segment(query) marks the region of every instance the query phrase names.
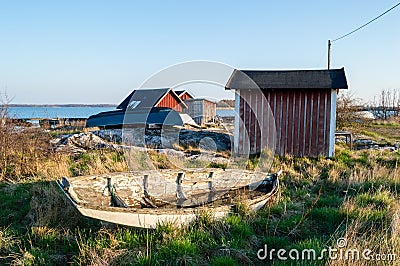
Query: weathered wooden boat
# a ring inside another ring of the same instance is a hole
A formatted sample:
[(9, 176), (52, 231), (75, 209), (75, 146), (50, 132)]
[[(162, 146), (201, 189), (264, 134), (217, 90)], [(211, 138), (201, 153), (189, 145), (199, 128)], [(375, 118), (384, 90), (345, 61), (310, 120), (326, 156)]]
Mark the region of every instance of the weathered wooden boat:
[(276, 192), (279, 186), (278, 173), (268, 174), (236, 169), (208, 169), (194, 169), (176, 170), (168, 169), (145, 171), (138, 171), (68, 178), (64, 177), (56, 182), (67, 197), (82, 215), (108, 222), (136, 227), (153, 228), (159, 223), (172, 222), (179, 225), (186, 224), (194, 220), (201, 211), (210, 212), (216, 219), (221, 218), (231, 211), (233, 206), (238, 202), (242, 202), (255, 211), (264, 206)]

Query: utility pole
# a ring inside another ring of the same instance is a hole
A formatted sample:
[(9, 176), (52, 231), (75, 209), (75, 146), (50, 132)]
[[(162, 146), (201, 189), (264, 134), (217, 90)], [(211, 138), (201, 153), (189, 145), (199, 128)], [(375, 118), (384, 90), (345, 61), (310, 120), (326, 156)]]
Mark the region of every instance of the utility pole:
[(327, 66), (328, 70), (330, 69), (330, 65), (331, 61), (330, 63), (331, 58), (331, 54), (330, 56), (331, 50), (331, 40), (328, 40), (328, 62), (327, 60), (328, 64), (328, 68)]

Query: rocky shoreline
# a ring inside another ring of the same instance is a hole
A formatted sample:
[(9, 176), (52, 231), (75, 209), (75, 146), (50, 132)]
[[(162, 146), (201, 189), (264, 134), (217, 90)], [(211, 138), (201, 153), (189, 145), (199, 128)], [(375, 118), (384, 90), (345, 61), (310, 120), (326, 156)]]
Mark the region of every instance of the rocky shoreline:
[[(77, 155), (85, 153), (90, 150), (108, 149), (121, 152), (128, 147), (135, 150), (144, 152), (151, 151), (168, 156), (178, 156), (187, 159), (199, 159), (220, 164), (228, 163), (231, 152), (233, 137), (231, 134), (201, 130), (190, 130), (186, 129), (178, 130), (169, 130), (163, 131), (159, 129), (149, 130), (145, 130), (145, 134), (143, 138), (143, 129), (124, 131), (121, 129), (111, 129), (109, 130), (98, 130), (73, 134), (59, 135), (50, 141), (53, 146), (55, 151), (69, 153)], [(136, 141), (134, 145), (127, 145), (127, 135)]]

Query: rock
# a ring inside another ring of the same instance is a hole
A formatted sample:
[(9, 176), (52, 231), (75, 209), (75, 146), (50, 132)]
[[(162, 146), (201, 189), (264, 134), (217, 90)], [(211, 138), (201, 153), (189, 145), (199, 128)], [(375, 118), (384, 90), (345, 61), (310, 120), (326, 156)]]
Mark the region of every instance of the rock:
[(213, 150), (215, 146), (217, 152), (226, 151), (231, 152), (232, 142), (232, 136), (226, 133), (208, 131), (206, 130), (192, 130), (176, 128), (158, 129), (128, 128), (123, 130), (121, 129), (103, 130), (93, 131), (92, 133), (97, 136), (110, 142), (119, 143), (125, 142), (135, 146), (145, 146), (156, 149), (177, 149), (177, 146), (181, 146), (184, 149), (190, 148), (197, 149), (204, 148), (208, 150)]
[[(191, 150), (205, 152), (214, 155), (218, 152), (230, 152), (231, 146), (232, 136), (225, 133), (207, 131), (203, 130), (193, 130), (170, 128), (166, 130), (136, 128), (138, 129), (125, 129), (101, 130), (85, 133), (63, 135), (50, 141), (57, 151), (67, 152), (76, 154), (86, 152), (87, 150), (100, 149), (122, 150), (127, 146), (140, 147), (145, 150), (149, 148), (161, 153), (182, 156), (184, 150)], [(209, 161), (214, 158), (210, 156)]]
[(52, 140), (51, 141), (56, 151), (60, 151), (72, 153), (76, 154), (79, 153), (83, 153), (88, 150), (95, 149), (110, 149), (115, 150), (119, 148), (113, 144), (109, 143), (101, 138), (89, 132), (90, 133), (84, 133), (64, 135), (61, 136)]

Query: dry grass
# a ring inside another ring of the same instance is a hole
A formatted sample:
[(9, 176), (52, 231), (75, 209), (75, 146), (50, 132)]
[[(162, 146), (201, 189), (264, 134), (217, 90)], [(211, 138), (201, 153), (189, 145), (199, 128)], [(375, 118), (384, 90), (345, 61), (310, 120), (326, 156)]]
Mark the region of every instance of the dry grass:
[(41, 183), (35, 184), (31, 187), (30, 192), (32, 196), (30, 202), (30, 209), (28, 214), (26, 215), (25, 220), (30, 226), (38, 227), (49, 226), (73, 228), (80, 224), (82, 218), (78, 212), (60, 192), (56, 184), (52, 182), (53, 183)]
[[(400, 154), (395, 152), (381, 151), (350, 151), (338, 148), (335, 159), (313, 158), (302, 158), (284, 157), (274, 163), (274, 169), (284, 169), (284, 187), (280, 205), (284, 205), (283, 215), (276, 222), (273, 214), (268, 225), (273, 227), (271, 233), (275, 236), (285, 237), (296, 229), (294, 237), (301, 239), (303, 234), (308, 231), (308, 235), (313, 235), (314, 226), (322, 226), (322, 228), (330, 228), (330, 232), (324, 238), (325, 230), (320, 232), (318, 238), (327, 239), (315, 244), (308, 244), (302, 248), (314, 248), (318, 250), (327, 246), (336, 247), (336, 240), (340, 238), (346, 238), (348, 248), (360, 250), (370, 249), (373, 254), (396, 254), (399, 261), (400, 239), (399, 234), (400, 226), (399, 222), (400, 208), (398, 163), (400, 162)], [(331, 265), (396, 265), (392, 258), (381, 261), (369, 261), (362, 258), (358, 260), (345, 259), (321, 261), (314, 265), (326, 264)], [(324, 189), (320, 199), (317, 203), (319, 187)], [(277, 260), (275, 265), (290, 265)], [(291, 223), (296, 227), (285, 228)], [(292, 218), (294, 222), (288, 223)], [(337, 220), (336, 224), (331, 222)], [(302, 222), (304, 226), (298, 225)]]
[(3, 228), (4, 227), (0, 227), (0, 253), (4, 253), (10, 251), (12, 248), (20, 243), (19, 239), (12, 233), (9, 227)]
[(43, 167), (43, 162), (47, 161), (53, 155), (51, 146), (49, 142), (51, 136), (39, 129), (27, 128), (19, 128), (11, 122), (6, 120), (4, 124), (0, 124), (0, 180), (12, 180), (16, 178), (20, 179), (25, 177), (29, 177), (37, 175)]
[[(400, 201), (390, 197), (390, 192), (380, 192), (375, 196), (379, 197), (382, 196), (386, 197), (389, 204), (385, 213), (381, 209), (376, 206), (370, 205), (360, 207), (353, 198), (345, 202), (342, 207), (347, 213), (357, 212), (357, 217), (349, 223), (348, 221), (347, 227), (343, 235), (336, 236), (346, 239), (347, 245), (342, 249), (345, 251), (351, 249), (359, 250), (360, 254), (356, 256), (349, 254), (348, 259), (330, 261), (329, 265), (395, 265), (396, 258), (399, 261), (400, 240), (399, 236), (400, 226), (399, 220), (400, 212)], [(364, 259), (361, 253), (365, 250), (371, 250), (371, 260)], [(395, 257), (390, 257), (393, 253)], [(382, 261), (375, 261), (379, 259)]]

